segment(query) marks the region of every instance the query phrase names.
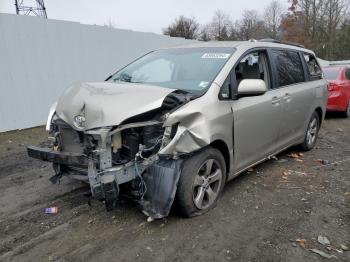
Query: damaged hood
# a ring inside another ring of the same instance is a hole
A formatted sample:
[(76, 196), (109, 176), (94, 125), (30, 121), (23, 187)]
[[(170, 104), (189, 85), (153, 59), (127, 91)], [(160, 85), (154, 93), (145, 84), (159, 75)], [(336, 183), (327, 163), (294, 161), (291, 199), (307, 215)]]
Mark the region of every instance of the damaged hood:
[(82, 116), (85, 118), (85, 127), (79, 130), (86, 130), (101, 127), (118, 125), (125, 120), (133, 116), (161, 107), (162, 103), (166, 96), (176, 89), (163, 88), (156, 86), (127, 83), (120, 83), (98, 82), (96, 83), (88, 82), (86, 83), (80, 83), (71, 87), (61, 96), (57, 103), (56, 112), (57, 116), (76, 129), (74, 122), (75, 117)]

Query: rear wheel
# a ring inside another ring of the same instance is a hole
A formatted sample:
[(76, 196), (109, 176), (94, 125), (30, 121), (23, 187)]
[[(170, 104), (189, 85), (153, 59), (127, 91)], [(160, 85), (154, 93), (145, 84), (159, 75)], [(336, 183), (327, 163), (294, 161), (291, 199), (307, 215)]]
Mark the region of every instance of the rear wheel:
[(215, 206), (224, 186), (226, 179), (226, 170), (225, 161), (220, 151), (213, 148), (206, 148), (188, 159), (184, 164), (179, 181), (176, 197), (176, 203), (182, 215), (186, 217), (191, 217), (203, 214)]
[(320, 124), (320, 120), (317, 112), (314, 112), (311, 117), (309, 122), (308, 126), (304, 139), (303, 143), (300, 145), (302, 150), (304, 151), (308, 151), (312, 149), (315, 146), (318, 135)]
[(350, 117), (350, 99), (349, 99), (346, 110), (342, 112), (343, 117), (347, 118)]

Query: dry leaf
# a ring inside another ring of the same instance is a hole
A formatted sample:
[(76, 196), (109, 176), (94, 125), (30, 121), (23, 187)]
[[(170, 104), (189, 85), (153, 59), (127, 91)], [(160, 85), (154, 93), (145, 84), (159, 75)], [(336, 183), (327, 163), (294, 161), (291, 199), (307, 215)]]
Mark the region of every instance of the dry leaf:
[(292, 154), (288, 154), (287, 156), (293, 158), (299, 158), (299, 155), (295, 153), (290, 153)]
[(304, 248), (305, 248), (306, 242), (307, 242), (306, 239), (296, 239), (296, 241), (299, 245), (300, 246)]

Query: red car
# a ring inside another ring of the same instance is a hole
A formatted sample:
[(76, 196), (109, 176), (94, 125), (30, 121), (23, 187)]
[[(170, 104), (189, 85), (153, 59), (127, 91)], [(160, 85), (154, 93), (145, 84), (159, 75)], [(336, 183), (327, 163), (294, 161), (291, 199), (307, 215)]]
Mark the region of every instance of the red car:
[(327, 111), (338, 111), (343, 113), (344, 117), (350, 117), (350, 67), (344, 66), (326, 66), (328, 67), (323, 67), (323, 71), (326, 78), (328, 82), (328, 89), (329, 93), (328, 96)]

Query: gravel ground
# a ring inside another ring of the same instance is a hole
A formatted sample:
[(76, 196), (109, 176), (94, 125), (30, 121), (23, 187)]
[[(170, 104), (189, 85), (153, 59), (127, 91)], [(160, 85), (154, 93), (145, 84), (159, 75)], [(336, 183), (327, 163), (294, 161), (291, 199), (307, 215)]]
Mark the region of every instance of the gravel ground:
[[(106, 212), (102, 203), (95, 201), (89, 207), (86, 194), (90, 190), (85, 184), (65, 178), (57, 185), (52, 185), (48, 180), (52, 173), (50, 164), (31, 159), (26, 155), (25, 146), (42, 142), (46, 136), (43, 127), (0, 134), (0, 261), (200, 261), (350, 261), (350, 251), (341, 252), (341, 244), (350, 247), (350, 120), (332, 116), (327, 118), (321, 130), (316, 149), (295, 158), (291, 157), (296, 149), (291, 149), (277, 156), (279, 160), (270, 160), (258, 166), (227, 184), (217, 207), (205, 215), (189, 219), (180, 218), (174, 211), (168, 218), (147, 223), (145, 217), (132, 202), (122, 200), (116, 209), (110, 212)], [(59, 214), (44, 215), (44, 207), (59, 206)], [(318, 236), (324, 236), (330, 241), (330, 245), (321, 245), (317, 240)], [(310, 249), (317, 249), (335, 257), (325, 258)], [(325, 160), (322, 165), (317, 159)]]

